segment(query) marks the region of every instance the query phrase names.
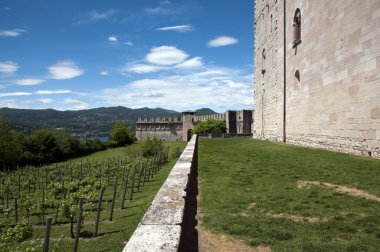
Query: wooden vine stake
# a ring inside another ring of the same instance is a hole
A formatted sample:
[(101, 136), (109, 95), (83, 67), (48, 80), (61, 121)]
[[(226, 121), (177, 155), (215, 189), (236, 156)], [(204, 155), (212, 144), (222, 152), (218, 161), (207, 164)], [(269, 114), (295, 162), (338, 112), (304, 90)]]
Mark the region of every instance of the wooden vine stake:
[(136, 167), (133, 168), (132, 182), (131, 189), (130, 200), (134, 199), (133, 198), (134, 186), (136, 171)]
[(126, 194), (128, 182), (129, 172), (130, 169), (128, 169), (125, 176), (124, 186), (122, 198), (121, 209), (124, 209), (124, 206)]
[(117, 190), (118, 180), (118, 176), (116, 176), (115, 181), (113, 194), (112, 203), (111, 207), (109, 220), (112, 221), (113, 217), (113, 213), (116, 197)]
[(138, 192), (140, 192), (140, 187), (142, 175), (144, 168), (143, 169), (143, 164), (141, 164), (139, 173), (138, 188)]
[(80, 198), (78, 202), (77, 222), (76, 228), (76, 232), (74, 246), (74, 250), (72, 251), (77, 252), (78, 250), (78, 246), (80, 233), (80, 229), (82, 216), (82, 212), (83, 198)]
[(106, 187), (102, 186), (99, 192), (99, 196), (98, 201), (97, 211), (95, 223), (95, 230), (93, 236), (96, 237), (97, 237), (98, 233), (98, 229), (100, 217), (101, 207), (102, 200), (105, 189), (105, 188)]
[(47, 219), (45, 233), (45, 235), (43, 247), (43, 252), (48, 252), (49, 250), (50, 233), (51, 230), (52, 218), (50, 217), (48, 218)]
[(18, 221), (18, 207), (17, 196), (14, 197), (14, 201), (15, 215), (15, 222), (17, 225)]

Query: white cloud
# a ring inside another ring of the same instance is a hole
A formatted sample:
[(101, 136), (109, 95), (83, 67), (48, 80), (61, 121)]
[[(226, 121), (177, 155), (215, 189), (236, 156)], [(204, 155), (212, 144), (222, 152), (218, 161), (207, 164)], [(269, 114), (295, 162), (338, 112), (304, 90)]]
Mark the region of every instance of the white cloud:
[(50, 78), (55, 79), (71, 79), (79, 76), (83, 74), (85, 72), (77, 66), (74, 62), (70, 61), (61, 61), (48, 68), (50, 74)]
[(55, 100), (48, 98), (45, 98), (41, 99), (30, 100), (24, 101), (28, 104), (36, 104), (43, 105), (50, 104)]
[(186, 60), (189, 56), (187, 53), (173, 46), (163, 46), (151, 48), (149, 54), (146, 55), (144, 63), (134, 63), (130, 64), (122, 69), (122, 73), (130, 72), (142, 74), (143, 73), (149, 73), (161, 71), (166, 70), (176, 70), (174, 69), (192, 70), (203, 66), (202, 57), (196, 57)]
[(6, 88), (8, 85), (0, 83), (0, 89)]
[(178, 26), (163, 27), (155, 29), (157, 30), (162, 31), (171, 31), (184, 32), (188, 32), (193, 30), (193, 27), (190, 25), (180, 25)]
[(46, 81), (42, 79), (18, 79), (20, 80), (16, 80), (14, 83), (18, 85), (26, 86), (33, 85), (38, 85)]
[(149, 8), (145, 9), (146, 13), (156, 15), (169, 15), (173, 14), (173, 10), (172, 10), (168, 8), (158, 7), (154, 7), (156, 8)]
[(3, 74), (11, 74), (16, 73), (19, 67), (17, 63), (10, 61), (3, 61), (5, 62), (0, 62), (0, 73)]
[(108, 76), (111, 74), (107, 71), (102, 71), (101, 70), (100, 75), (104, 76)]
[(69, 98), (67, 99), (65, 99), (64, 102), (66, 104), (72, 106), (72, 108), (75, 110), (79, 110), (86, 109), (90, 106), (87, 103), (77, 100)]
[(114, 35), (108, 37), (108, 41), (112, 43), (117, 43), (118, 41), (117, 37)]
[(23, 33), (27, 31), (20, 29), (14, 29), (12, 30), (0, 30), (0, 36), (7, 37), (15, 37), (19, 36)]
[(32, 93), (26, 92), (13, 92), (9, 93), (0, 93), (0, 97), (16, 96), (25, 96), (32, 95)]
[(156, 72), (165, 69), (164, 67), (154, 65), (142, 64), (133, 64), (129, 66), (128, 66), (123, 69), (122, 68), (122, 72), (132, 72), (141, 74), (142, 73), (147, 73)]
[(110, 10), (103, 11), (91, 10), (91, 11), (87, 13), (86, 18), (78, 22), (77, 24), (81, 25), (82, 24), (89, 24), (96, 21), (103, 20), (108, 20), (114, 17), (118, 10), (112, 9), (108, 9)]
[(176, 74), (155, 78), (149, 78), (137, 80), (118, 88), (103, 89), (93, 96), (111, 105), (123, 105), (129, 107), (163, 107), (178, 110), (182, 110), (200, 108), (205, 106), (215, 108), (223, 111), (228, 108), (250, 108), (252, 105), (252, 86), (250, 81), (245, 78), (246, 73), (242, 71), (219, 67), (209, 66), (202, 66), (204, 67), (195, 69), (189, 73), (181, 74)]
[(35, 91), (34, 94), (43, 95), (58, 94), (65, 94), (73, 92), (69, 90), (37, 90), (39, 91)]
[(12, 99), (9, 99), (5, 100), (0, 100), (0, 109), (1, 107), (16, 108), (20, 108), (20, 107), (16, 102), (16, 100)]
[(153, 64), (167, 66), (177, 64), (183, 62), (189, 55), (173, 46), (163, 46), (159, 47), (156, 47), (152, 48), (148, 54), (146, 56), (146, 61)]
[(207, 45), (209, 47), (218, 47), (232, 45), (238, 43), (238, 40), (236, 38), (228, 36), (220, 36), (208, 42)]
[(132, 41), (127, 41), (122, 44), (124, 44), (129, 46), (133, 46), (134, 45)]
[(203, 65), (201, 57), (194, 57), (194, 58), (187, 60), (175, 66), (178, 68), (185, 69), (189, 69), (201, 67)]

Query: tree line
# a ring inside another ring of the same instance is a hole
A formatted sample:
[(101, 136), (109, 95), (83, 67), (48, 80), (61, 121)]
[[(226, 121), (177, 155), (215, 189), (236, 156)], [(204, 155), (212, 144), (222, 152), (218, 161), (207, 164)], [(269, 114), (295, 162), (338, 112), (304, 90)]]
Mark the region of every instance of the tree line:
[(17, 166), (32, 165), (40, 165), (59, 161), (63, 161), (72, 158), (90, 154), (94, 152), (111, 148), (132, 144), (135, 140), (134, 132), (121, 121), (117, 121), (113, 126), (111, 130), (110, 138), (108, 142), (101, 142), (98, 138), (86, 140), (79, 139), (63, 130), (39, 129), (34, 131), (28, 135), (11, 129), (10, 125), (0, 116), (0, 168), (8, 168), (13, 169)]

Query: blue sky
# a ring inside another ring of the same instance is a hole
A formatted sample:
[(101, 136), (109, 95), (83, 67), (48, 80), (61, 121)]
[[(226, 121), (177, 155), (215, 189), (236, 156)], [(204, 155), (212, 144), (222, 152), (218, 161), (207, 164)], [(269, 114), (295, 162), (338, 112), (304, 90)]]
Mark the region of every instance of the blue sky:
[(27, 108), (39, 109), (44, 108), (52, 108), (60, 110), (74, 110), (98, 107), (123, 106), (134, 108), (145, 107), (158, 107), (180, 111), (208, 107), (220, 112), (230, 109), (253, 108), (253, 1), (245, 0), (197, 0), (130, 0), (126, 1), (76, 0), (0, 0), (0, 107)]

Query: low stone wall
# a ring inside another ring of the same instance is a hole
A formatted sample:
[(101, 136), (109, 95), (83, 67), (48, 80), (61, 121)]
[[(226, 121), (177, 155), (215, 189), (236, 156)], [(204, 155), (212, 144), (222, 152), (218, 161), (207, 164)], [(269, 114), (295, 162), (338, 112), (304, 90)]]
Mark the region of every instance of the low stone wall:
[(186, 192), (189, 184), (189, 176), (191, 171), (197, 168), (197, 135), (194, 135), (176, 163), (162, 187), (160, 189), (149, 208), (122, 252), (141, 252), (178, 251), (182, 230), (182, 224), (184, 220)]

